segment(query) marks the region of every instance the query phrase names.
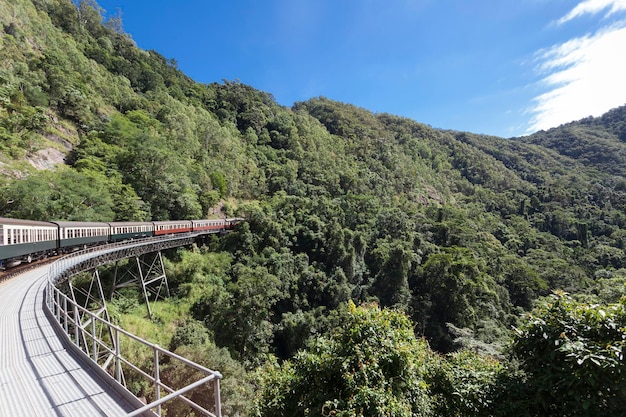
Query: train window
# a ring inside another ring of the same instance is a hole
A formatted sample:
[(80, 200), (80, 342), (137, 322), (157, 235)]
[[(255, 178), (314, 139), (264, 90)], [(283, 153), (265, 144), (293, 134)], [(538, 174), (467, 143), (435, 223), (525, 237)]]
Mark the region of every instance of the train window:
[(4, 230), (4, 228), (2, 227), (0, 227), (0, 245), (2, 245), (6, 244), (4, 237), (5, 237)]

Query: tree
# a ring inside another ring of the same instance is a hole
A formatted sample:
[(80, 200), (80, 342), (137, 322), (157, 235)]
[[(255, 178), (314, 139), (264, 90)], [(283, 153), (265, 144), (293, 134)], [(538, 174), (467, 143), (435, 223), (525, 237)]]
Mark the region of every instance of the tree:
[[(624, 359), (624, 349), (626, 345), (626, 298), (617, 303), (605, 305), (578, 303), (564, 293), (555, 293), (529, 315), (525, 323), (518, 330), (512, 346), (512, 353), (517, 357), (526, 376), (522, 396), (533, 399), (529, 416), (575, 416), (622, 415), (626, 407), (626, 363)], [(524, 401), (524, 398), (510, 398), (514, 401)]]
[(409, 318), (401, 313), (371, 305), (357, 307), (351, 302), (345, 311), (344, 323), (328, 337), (319, 337), (309, 350), (300, 352), (292, 360), (280, 365), (271, 364), (259, 371), (263, 389), (260, 393), (256, 405), (260, 414), (266, 416), (323, 416), (328, 415), (345, 416), (433, 416), (433, 405), (425, 382), (426, 366), (430, 352), (425, 342), (416, 339)]
[(450, 351), (453, 347), (452, 338), (445, 323), (451, 323), (456, 326), (473, 328), (482, 316), (488, 316), (487, 312), (491, 313), (498, 300), (493, 279), (482, 271), (483, 267), (479, 259), (467, 248), (453, 247), (431, 255), (424, 264), (422, 273), (415, 285), (415, 309), (418, 316), (424, 316), (425, 322), (425, 333), (435, 348), (441, 351)]

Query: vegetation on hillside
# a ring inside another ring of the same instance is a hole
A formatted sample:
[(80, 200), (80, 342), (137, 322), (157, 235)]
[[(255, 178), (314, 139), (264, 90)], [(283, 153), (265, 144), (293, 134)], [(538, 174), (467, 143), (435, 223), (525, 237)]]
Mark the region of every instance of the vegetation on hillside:
[[(196, 84), (156, 51), (140, 51), (124, 31), (119, 16), (110, 16), (93, 1), (9, 0), (0, 3), (0, 200), (0, 215), (39, 220), (129, 220), (202, 218), (221, 202), (224, 215), (243, 215), (247, 220), (234, 232), (195, 251), (171, 253), (168, 270), (178, 317), (163, 313), (160, 319), (173, 325), (159, 334), (172, 348), (225, 373), (224, 390), (226, 415), (416, 415), (471, 416), (610, 415), (625, 407), (623, 347), (626, 333), (623, 298), (626, 288), (626, 107), (523, 138), (505, 139), (432, 128), (408, 119), (370, 111), (320, 97), (283, 108), (270, 95), (238, 82)], [(39, 170), (48, 156), (61, 153), (66, 159), (51, 169)], [(114, 316), (131, 327), (130, 313), (138, 309), (126, 308)]]

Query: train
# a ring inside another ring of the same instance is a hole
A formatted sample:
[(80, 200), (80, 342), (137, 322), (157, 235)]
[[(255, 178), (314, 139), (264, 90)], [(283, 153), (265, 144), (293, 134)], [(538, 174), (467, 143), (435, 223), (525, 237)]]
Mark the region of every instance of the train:
[(204, 233), (228, 231), (245, 219), (239, 218), (168, 221), (133, 222), (113, 222), (39, 221), (4, 218), (0, 217), (0, 270), (8, 269), (23, 263), (30, 263), (51, 256), (63, 254), (93, 246), (124, 241), (185, 233)]

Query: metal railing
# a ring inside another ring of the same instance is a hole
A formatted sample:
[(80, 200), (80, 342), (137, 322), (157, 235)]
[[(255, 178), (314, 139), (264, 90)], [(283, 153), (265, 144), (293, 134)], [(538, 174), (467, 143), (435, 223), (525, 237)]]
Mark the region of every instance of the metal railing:
[[(211, 417), (221, 417), (220, 380), (223, 376), (218, 372), (207, 368), (184, 358), (157, 345), (133, 335), (83, 307), (57, 288), (57, 284), (69, 278), (69, 276), (93, 267), (94, 260), (104, 263), (108, 254), (123, 251), (134, 254), (131, 248), (182, 239), (178, 237), (169, 239), (148, 239), (144, 241), (132, 243), (119, 243), (88, 249), (70, 254), (54, 262), (49, 268), (46, 295), (46, 305), (50, 313), (57, 321), (70, 342), (74, 344), (87, 356), (124, 387), (127, 387), (124, 372), (131, 372), (143, 378), (153, 389), (152, 394), (146, 392), (146, 397), (153, 398), (151, 402), (127, 415), (134, 416), (151, 411), (162, 416), (162, 405), (173, 400), (179, 400), (198, 412)], [(197, 376), (194, 381), (181, 388), (170, 387), (161, 377), (164, 364), (171, 366), (176, 363), (183, 365), (187, 371)], [(152, 365), (141, 367), (133, 363), (124, 356), (125, 351), (149, 350)], [(184, 395), (205, 385), (213, 395), (200, 395), (201, 404)], [(122, 254), (118, 253), (110, 259), (119, 259)]]

